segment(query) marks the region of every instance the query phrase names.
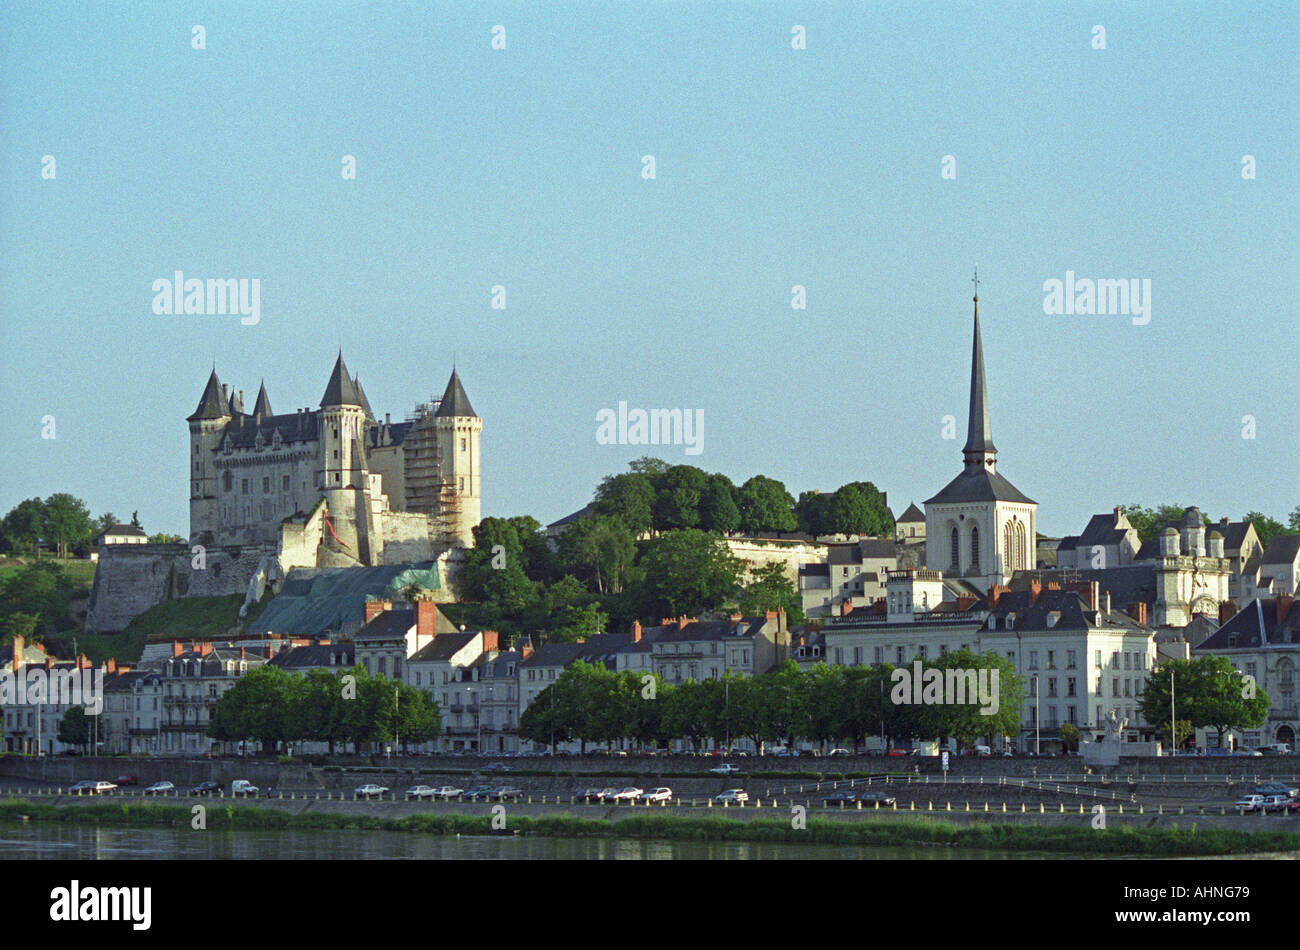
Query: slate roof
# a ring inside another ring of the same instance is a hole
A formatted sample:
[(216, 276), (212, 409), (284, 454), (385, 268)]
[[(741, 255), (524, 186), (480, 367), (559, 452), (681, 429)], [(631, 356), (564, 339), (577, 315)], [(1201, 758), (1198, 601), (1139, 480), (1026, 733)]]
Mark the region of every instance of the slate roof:
[(147, 537), (146, 532), (141, 529), (131, 525), (115, 524), (96, 537), (102, 538), (107, 535), (135, 537)]
[(582, 508), (546, 526), (549, 528), (561, 527), (570, 524), (583, 517), (587, 517), (591, 514), (594, 507), (594, 503), (590, 503)]
[(937, 494), (925, 502), (926, 505), (941, 503), (970, 502), (998, 500), (1028, 504), (1037, 504), (1017, 489), (1001, 474), (981, 469), (963, 471)]
[(282, 443), (313, 441), (318, 439), (318, 414), (313, 412), (264, 416), (258, 421), (255, 416), (242, 415), (232, 419), (225, 431), (234, 448), (248, 448), (256, 445), (257, 435), (261, 433), (264, 445), (272, 445), (277, 431)]
[(1261, 557), (1261, 565), (1288, 565), (1293, 564), (1300, 553), (1300, 535), (1276, 535), (1270, 540)]
[(386, 439), (382, 444), (386, 446), (402, 445), (407, 435), (416, 427), (416, 422), (406, 422), (390, 423), (380, 422), (368, 427), (366, 433), (367, 445), (372, 448), (377, 447), (381, 444), (380, 439), (381, 432), (386, 431)]
[(751, 617), (742, 619), (733, 626), (730, 620), (722, 621), (704, 621), (694, 620), (687, 623), (683, 629), (674, 624), (647, 628), (656, 632), (657, 642), (663, 643), (705, 641), (755, 636), (766, 622), (766, 617)]
[(221, 386), (214, 368), (210, 376), (195, 412), (186, 421), (191, 421), (217, 419), (231, 414), (229, 405), (221, 390)]
[(1112, 513), (1093, 515), (1087, 526), (1078, 538), (1076, 545), (1081, 547), (1104, 546), (1116, 544), (1123, 540), (1131, 530), (1115, 527), (1116, 516)]
[[(1256, 599), (1231, 618), (1195, 649), (1199, 651), (1214, 652), (1235, 649), (1258, 648), (1300, 644), (1300, 608), (1293, 603), (1284, 621), (1280, 624), (1277, 619), (1277, 598)], [(1235, 634), (1235, 644), (1231, 639)]]
[(260, 384), (259, 391), (257, 396), (252, 414), (254, 416), (269, 417), (273, 414), (263, 379)]
[[(996, 607), (990, 614), (998, 620), (998, 630), (1002, 628), (1008, 614), (1015, 613), (1013, 630), (1084, 630), (1104, 625), (1125, 627), (1137, 630), (1147, 629), (1139, 625), (1123, 610), (1090, 610), (1080, 594), (1073, 590), (1053, 590), (1043, 589), (1031, 605), (1029, 590), (1014, 590), (1005, 592), (999, 597)], [(1055, 624), (1049, 628), (1047, 619), (1051, 613), (1060, 614)]]
[(904, 512), (897, 520), (898, 523), (925, 522), (925, 515), (913, 501)]
[(394, 605), (393, 609), (380, 611), (371, 621), (354, 634), (354, 641), (394, 640), (404, 638), (416, 621), (415, 607)]
[(435, 636), (433, 641), (415, 653), (408, 662), (427, 662), (448, 661), (457, 653), (479, 636), (479, 632), (457, 632), (455, 633), (441, 633)]
[(289, 671), (316, 668), (342, 667), (347, 668), (355, 665), (355, 645), (347, 640), (326, 645), (317, 644), (306, 646), (293, 647), (279, 652), (269, 661), (270, 665), (276, 666)]
[(799, 572), (800, 576), (813, 577), (829, 577), (829, 569), (830, 565), (827, 563), (814, 563), (800, 565)]
[(1147, 564), (1131, 564), (1117, 567), (1101, 569), (1080, 569), (1019, 571), (1014, 574), (1008, 586), (1014, 591), (1027, 590), (1031, 581), (1037, 578), (1044, 587), (1050, 582), (1056, 582), (1064, 588), (1069, 581), (1097, 581), (1099, 597), (1110, 593), (1113, 608), (1125, 610), (1129, 604), (1138, 603), (1154, 604), (1157, 596), (1156, 566)]
[(968, 426), (968, 437), (963, 453), (995, 453), (996, 449), (992, 441), (989, 417), (987, 391), (977, 306), (979, 300), (976, 296), (972, 353), (971, 387)]
[(437, 417), (476, 417), (456, 370), (454, 369), (435, 416)]
[(355, 383), (349, 375), (340, 352), (320, 404), (321, 407), (346, 405), (359, 406), (364, 406), (361, 395), (357, 391)]

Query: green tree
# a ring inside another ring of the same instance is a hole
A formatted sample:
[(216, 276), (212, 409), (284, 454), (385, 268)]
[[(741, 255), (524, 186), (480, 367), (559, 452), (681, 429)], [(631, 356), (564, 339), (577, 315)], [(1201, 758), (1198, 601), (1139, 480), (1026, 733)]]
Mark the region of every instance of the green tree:
[(708, 531), (725, 534), (733, 532), (739, 529), (741, 521), (737, 500), (737, 491), (729, 478), (721, 474), (708, 475), (708, 482), (699, 504), (700, 520), (700, 527)]
[(769, 562), (754, 571), (750, 582), (741, 589), (739, 599), (739, 611), (746, 616), (761, 615), (770, 610), (785, 609), (789, 626), (803, 623), (802, 602), (794, 583), (788, 576), (783, 565), (776, 562)]
[(1153, 723), (1169, 723), (1171, 714), (1187, 720), (1195, 728), (1215, 728), (1221, 746), (1224, 732), (1231, 729), (1240, 730), (1259, 728), (1266, 721), (1269, 704), (1267, 694), (1250, 681), (1246, 681), (1225, 656), (1203, 655), (1191, 660), (1171, 660), (1164, 663), (1147, 678), (1139, 706), (1144, 720)]
[(657, 493), (653, 479), (646, 473), (634, 472), (608, 476), (600, 482), (593, 505), (594, 513), (617, 517), (635, 536), (647, 531), (652, 527)]
[(889, 537), (893, 535), (894, 523), (883, 496), (872, 482), (851, 482), (839, 488), (831, 498), (827, 507), (827, 533), (839, 533)]
[(1080, 731), (1076, 725), (1068, 722), (1061, 724), (1059, 731), (1063, 746), (1066, 751), (1077, 751), (1080, 739)]
[(687, 465), (676, 465), (668, 469), (662, 476), (655, 499), (653, 524), (657, 530), (666, 530), (696, 527), (700, 522), (700, 504), (708, 483), (708, 476), (700, 469)]
[(693, 616), (718, 607), (735, 593), (742, 565), (719, 537), (697, 529), (669, 531), (648, 542), (642, 555), (641, 564), (645, 571), (643, 590), (644, 613), (653, 617), (688, 614)]
[(560, 538), (558, 555), (559, 569), (589, 580), (599, 593), (617, 593), (622, 590), (629, 570), (635, 559), (635, 543), (633, 535), (621, 518), (607, 515), (597, 515), (576, 519)]
[(1296, 505), (1298, 506), (1290, 513), (1288, 521), (1288, 528), (1290, 532), (1300, 533), (1300, 505)]
[(813, 490), (809, 490), (801, 493), (795, 507), (798, 530), (814, 536), (819, 536), (834, 533), (830, 526), (829, 507), (833, 495)]
[(75, 544), (85, 544), (93, 534), (94, 524), (88, 509), (82, 501), (67, 493), (54, 493), (44, 501), (45, 515), (44, 532), (47, 542), (57, 545), (60, 556), (66, 558), (68, 547)]
[(739, 491), (739, 504), (742, 530), (750, 534), (793, 531), (799, 526), (794, 513), (794, 500), (781, 482), (761, 475), (755, 475), (743, 484)]
[(57, 740), (66, 746), (86, 747), (91, 741), (91, 727), (90, 720), (85, 711), (84, 707), (78, 705), (70, 707), (59, 722), (57, 733)]
[(15, 546), (30, 545), (33, 555), (38, 554), (38, 545), (43, 536), (45, 524), (45, 504), (40, 498), (31, 498), (18, 503), (4, 518), (5, 533)]
[(250, 671), (239, 679), (237, 683), (222, 695), (213, 711), (206, 734), (215, 740), (232, 742), (250, 740), (262, 743), (264, 747), (273, 750), (278, 749), (280, 743), (294, 738), (299, 729), (290, 721), (295, 691), (293, 677), (279, 667), (265, 664)]
[(29, 644), (41, 642), (44, 638), (39, 616), (17, 611), (0, 618), (0, 643), (7, 644), (12, 643), (15, 636), (20, 636)]
[(1142, 542), (1155, 540), (1169, 523), (1181, 520), (1186, 509), (1181, 505), (1163, 504), (1154, 509), (1136, 505), (1124, 507), (1124, 511), (1130, 523), (1137, 532)]

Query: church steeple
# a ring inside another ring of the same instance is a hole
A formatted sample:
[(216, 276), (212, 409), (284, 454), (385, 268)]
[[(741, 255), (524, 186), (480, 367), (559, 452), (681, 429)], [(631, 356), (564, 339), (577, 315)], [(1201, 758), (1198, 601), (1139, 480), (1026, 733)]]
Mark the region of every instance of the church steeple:
[(987, 469), (995, 472), (997, 451), (991, 437), (987, 390), (978, 313), (978, 276), (974, 280), (976, 292), (973, 298), (974, 306), (974, 321), (968, 433), (968, 437), (962, 453), (967, 470)]

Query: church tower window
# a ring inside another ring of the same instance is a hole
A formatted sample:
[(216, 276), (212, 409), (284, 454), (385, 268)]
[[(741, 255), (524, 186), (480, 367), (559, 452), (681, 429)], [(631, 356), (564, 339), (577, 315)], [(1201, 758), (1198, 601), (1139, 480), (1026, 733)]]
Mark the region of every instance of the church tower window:
[(979, 535), (978, 526), (972, 526), (970, 538), (971, 544), (971, 553), (970, 560), (972, 571), (978, 573), (980, 569)]
[(951, 531), (950, 543), (951, 555), (951, 569), (955, 572), (959, 570), (959, 534), (958, 529), (954, 526)]

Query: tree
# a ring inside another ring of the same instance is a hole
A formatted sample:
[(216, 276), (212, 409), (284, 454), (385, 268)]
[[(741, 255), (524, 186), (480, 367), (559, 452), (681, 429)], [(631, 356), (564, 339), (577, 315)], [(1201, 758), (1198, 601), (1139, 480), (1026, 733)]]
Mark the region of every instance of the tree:
[[(1021, 713), (1025, 700), (1024, 679), (1017, 674), (1011, 660), (993, 651), (977, 654), (968, 649), (959, 649), (923, 662), (923, 669), (943, 671), (945, 688), (949, 682), (961, 688), (967, 701), (963, 703), (949, 701), (918, 706), (926, 735), (955, 738), (960, 746), (969, 746), (975, 739), (1012, 734), (1019, 730)], [(991, 693), (991, 701), (986, 705), (978, 689), (987, 684)], [(956, 697), (944, 693), (945, 701)], [(912, 704), (916, 704), (919, 697), (912, 696)]]
[(801, 599), (793, 581), (789, 578), (783, 565), (777, 562), (768, 562), (755, 571), (749, 583), (741, 589), (739, 600), (739, 611), (747, 616), (761, 615), (768, 611), (783, 609), (787, 612), (787, 621), (791, 626), (803, 623), (803, 613)]
[(133, 511), (130, 526), (139, 529), (143, 530), (143, 527), (138, 516), (138, 511)]
[(693, 466), (677, 465), (668, 469), (661, 478), (654, 505), (653, 524), (657, 530), (665, 530), (696, 527), (700, 522), (700, 504), (708, 483), (708, 477), (705, 472)]
[(43, 638), (42, 629), (39, 616), (18, 611), (0, 619), (0, 643), (7, 644), (12, 643), (16, 636), (21, 636), (27, 644), (40, 642)]
[(685, 529), (665, 533), (647, 543), (640, 562), (646, 571), (642, 596), (644, 613), (653, 617), (672, 615), (697, 615), (702, 611), (715, 609), (732, 596), (736, 589), (742, 565), (719, 537), (697, 529)]
[(45, 505), (40, 498), (32, 498), (21, 502), (4, 517), (5, 535), (16, 545), (30, 545), (34, 556), (39, 552), (38, 545), (43, 535), (45, 523)]
[(1077, 751), (1080, 738), (1080, 731), (1076, 725), (1067, 722), (1060, 725), (1059, 733), (1065, 751)]
[(1130, 523), (1137, 532), (1141, 541), (1146, 542), (1157, 538), (1169, 523), (1179, 521), (1186, 510), (1184, 506), (1165, 504), (1153, 509), (1135, 505), (1125, 507), (1124, 511)]
[(59, 555), (66, 558), (69, 545), (87, 542), (94, 530), (94, 524), (88, 509), (82, 501), (67, 493), (55, 493), (45, 500), (44, 506), (45, 510), (44, 531), (47, 542), (58, 545)]
[(813, 490), (809, 490), (801, 493), (795, 507), (796, 518), (799, 531), (815, 536), (835, 533), (830, 529), (829, 504), (833, 495)]
[(83, 706), (71, 706), (60, 721), (57, 732), (57, 740), (67, 746), (85, 747), (89, 744), (91, 736), (91, 724)]
[(278, 666), (266, 664), (249, 671), (220, 698), (212, 714), (207, 731), (209, 737), (222, 741), (257, 741), (272, 749), (296, 737), (299, 728), (291, 722), (295, 693), (293, 677)]
[(825, 533), (837, 533), (889, 537), (893, 535), (894, 523), (883, 496), (871, 482), (851, 482), (839, 488), (830, 499), (826, 509), (827, 524)]
[(1290, 513), (1288, 521), (1288, 529), (1292, 532), (1300, 533), (1300, 505), (1296, 505), (1298, 506)]
[(700, 501), (700, 527), (708, 531), (726, 534), (738, 530), (741, 522), (739, 510), (736, 499), (737, 493), (735, 487), (727, 476), (720, 474), (708, 475), (708, 482)]
[(617, 517), (636, 536), (651, 529), (653, 521), (656, 492), (654, 481), (647, 473), (634, 472), (605, 477), (599, 485), (593, 505), (594, 513)]
[[(18, 613), (38, 617), (38, 625), (31, 635), (37, 635), (48, 627), (56, 626), (66, 615), (68, 604), (76, 588), (66, 571), (55, 561), (41, 560), (17, 570), (0, 581), (0, 618), (11, 618)], [(26, 621), (17, 621), (23, 627), (27, 627)], [(17, 632), (27, 636), (21, 628)]]
[(619, 516), (598, 515), (576, 519), (561, 536), (558, 545), (558, 561), (560, 569), (590, 580), (599, 593), (621, 592), (628, 570), (635, 560), (635, 542), (631, 532)]
[(1268, 696), (1252, 682), (1246, 681), (1225, 656), (1202, 655), (1193, 660), (1169, 660), (1148, 676), (1139, 707), (1145, 721), (1169, 725), (1171, 714), (1187, 720), (1193, 728), (1216, 728), (1221, 746), (1224, 732), (1230, 729), (1249, 729), (1258, 727), (1266, 721), (1269, 704)]
[(1245, 520), (1253, 524), (1261, 544), (1266, 548), (1271, 538), (1286, 531), (1285, 526), (1275, 519), (1268, 517), (1257, 511), (1250, 511), (1245, 516)]
[(794, 531), (798, 525), (793, 510), (794, 500), (781, 482), (761, 475), (755, 475), (742, 485), (739, 492), (739, 504), (742, 530), (752, 535), (764, 532)]

